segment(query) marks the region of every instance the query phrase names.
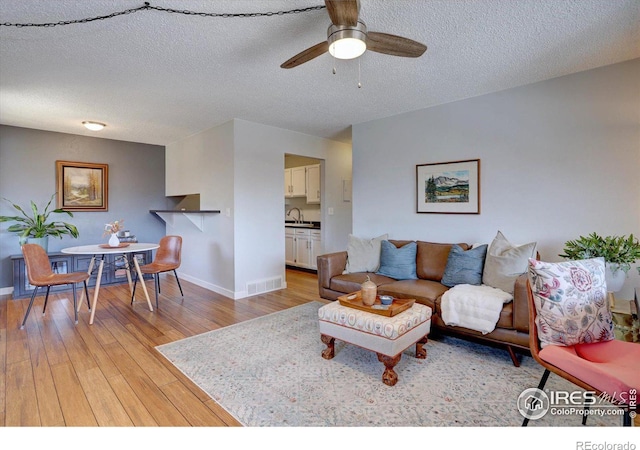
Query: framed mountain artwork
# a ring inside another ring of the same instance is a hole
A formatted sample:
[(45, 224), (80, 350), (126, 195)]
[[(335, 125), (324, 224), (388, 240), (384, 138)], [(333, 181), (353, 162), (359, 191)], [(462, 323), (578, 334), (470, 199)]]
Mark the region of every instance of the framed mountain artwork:
[(416, 185), (417, 213), (462, 214), (480, 214), (480, 159), (416, 165)]

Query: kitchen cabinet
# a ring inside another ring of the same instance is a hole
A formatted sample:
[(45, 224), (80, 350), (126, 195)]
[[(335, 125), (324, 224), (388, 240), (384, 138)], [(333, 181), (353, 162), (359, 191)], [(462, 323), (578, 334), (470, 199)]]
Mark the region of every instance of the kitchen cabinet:
[(321, 231), (317, 230), (294, 228), (285, 228), (285, 256), (286, 264), (292, 266), (317, 270), (317, 255), (321, 253)]
[(285, 198), (287, 198), (291, 197), (292, 184), (291, 173), (291, 169), (285, 169), (284, 172), (284, 182), (285, 194)]
[(310, 260), (311, 248), (310, 250), (311, 243), (310, 230), (306, 229), (295, 229), (295, 242), (296, 266), (306, 268), (310, 268)]
[(317, 270), (317, 256), (323, 253), (322, 249), (321, 240), (321, 230), (310, 230), (311, 239), (310, 256), (309, 254), (310, 261), (309, 259), (310, 268)]
[(306, 194), (306, 169), (304, 165), (303, 166), (285, 169), (285, 197), (289, 198), (296, 197), (304, 197)]
[(306, 166), (306, 195), (308, 204), (319, 204), (321, 199), (320, 194), (320, 164)]
[(295, 228), (285, 228), (285, 263), (288, 265), (295, 265), (296, 258), (295, 245)]

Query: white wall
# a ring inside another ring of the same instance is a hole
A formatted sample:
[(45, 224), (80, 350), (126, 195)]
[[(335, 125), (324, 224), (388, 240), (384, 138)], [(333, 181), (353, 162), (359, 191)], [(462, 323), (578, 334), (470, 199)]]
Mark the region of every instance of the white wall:
[[(542, 259), (557, 262), (565, 241), (594, 232), (604, 235), (640, 235), (640, 59), (521, 87), (353, 126), (353, 234), (372, 237), (387, 232), (391, 238), (428, 240), (438, 242), (490, 242), (499, 229), (514, 243), (537, 241)], [(416, 214), (416, 164), (476, 159), (481, 159), (481, 215)], [(640, 287), (640, 277), (634, 268), (619, 296), (632, 299), (632, 287)]]
[[(202, 132), (166, 147), (166, 195), (171, 196), (199, 193), (201, 210), (220, 210), (222, 214), (204, 215), (204, 228), (200, 230), (183, 215), (171, 215), (173, 222), (167, 222), (167, 234), (177, 234), (183, 237), (182, 263), (178, 274), (187, 280), (232, 298), (235, 290), (233, 281), (235, 260), (234, 249), (234, 157), (233, 153), (234, 125), (231, 121), (216, 127)], [(229, 208), (230, 216), (225, 215)]]
[[(347, 237), (351, 230), (351, 204), (342, 201), (340, 186), (342, 178), (349, 176), (351, 169), (351, 149), (348, 145), (291, 131), (236, 119), (235, 150), (236, 178), (235, 182), (236, 204), (235, 230), (236, 234), (236, 289), (240, 291), (246, 287), (246, 283), (274, 276), (285, 276), (285, 258), (284, 227), (282, 212), (284, 201), (283, 169), (285, 153), (317, 158), (325, 160), (324, 182), (322, 188), (322, 238), (326, 249), (345, 249)], [(326, 215), (327, 207), (334, 207), (334, 216)]]
[[(203, 233), (178, 214), (173, 225), (167, 224), (167, 232), (183, 235), (183, 263), (179, 272), (181, 276), (200, 285), (232, 298), (241, 298), (247, 295), (247, 283), (285, 276), (284, 222), (282, 213), (284, 202), (283, 172), (285, 152), (325, 160), (322, 224), (323, 241), (328, 249), (344, 249), (351, 229), (351, 203), (342, 202), (341, 179), (351, 177), (351, 149), (349, 145), (268, 126), (236, 119), (166, 147), (167, 195), (182, 195), (200, 192), (201, 209), (220, 209), (222, 214), (207, 218)], [(325, 204), (334, 208), (334, 216), (326, 215)], [(231, 216), (225, 216), (228, 208)]]

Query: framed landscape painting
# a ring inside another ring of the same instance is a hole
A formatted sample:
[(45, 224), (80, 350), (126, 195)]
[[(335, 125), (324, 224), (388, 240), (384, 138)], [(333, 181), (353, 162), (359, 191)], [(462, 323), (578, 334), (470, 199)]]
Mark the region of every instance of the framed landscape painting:
[(416, 165), (417, 193), (417, 213), (464, 214), (480, 214), (480, 159)]
[(103, 164), (63, 161), (56, 161), (57, 189), (57, 207), (64, 210), (71, 211), (108, 211), (108, 164)]

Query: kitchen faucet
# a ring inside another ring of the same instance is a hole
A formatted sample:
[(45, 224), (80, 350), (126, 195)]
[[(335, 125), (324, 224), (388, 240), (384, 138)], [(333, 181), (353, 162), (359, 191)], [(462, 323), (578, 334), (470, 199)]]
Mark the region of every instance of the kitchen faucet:
[(290, 216), (292, 211), (295, 210), (297, 210), (298, 214), (298, 219), (295, 220), (295, 224), (296, 223), (302, 222), (303, 218), (303, 216), (299, 208), (295, 207), (293, 207), (287, 212), (287, 216)]

